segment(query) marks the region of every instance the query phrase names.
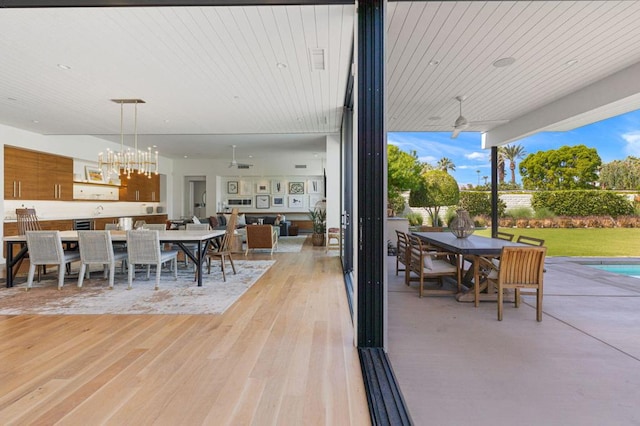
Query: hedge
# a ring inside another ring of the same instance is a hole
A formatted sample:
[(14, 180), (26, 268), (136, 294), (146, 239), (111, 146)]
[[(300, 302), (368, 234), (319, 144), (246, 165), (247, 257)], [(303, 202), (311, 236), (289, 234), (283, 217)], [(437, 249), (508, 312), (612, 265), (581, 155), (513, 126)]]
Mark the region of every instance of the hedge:
[(561, 216), (591, 216), (606, 215), (614, 217), (626, 215), (632, 215), (634, 211), (633, 205), (623, 196), (612, 192), (600, 190), (567, 190), (565, 191), (540, 191), (533, 194), (531, 204), (534, 209), (544, 208), (548, 208), (555, 214)]
[[(480, 216), (491, 216), (491, 194), (487, 192), (471, 191), (460, 191), (460, 198), (457, 207), (468, 211), (471, 217)], [(498, 213), (499, 217), (503, 217), (506, 209), (506, 203), (499, 198), (498, 201)]]

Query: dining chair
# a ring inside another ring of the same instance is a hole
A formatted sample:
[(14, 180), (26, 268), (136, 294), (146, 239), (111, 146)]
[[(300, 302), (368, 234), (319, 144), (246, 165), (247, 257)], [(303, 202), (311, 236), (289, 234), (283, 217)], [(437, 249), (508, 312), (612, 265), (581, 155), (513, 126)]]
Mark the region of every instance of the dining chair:
[(80, 255), (78, 251), (64, 251), (62, 244), (60, 231), (26, 231), (25, 236), (26, 236), (30, 265), (28, 275), (27, 289), (31, 289), (37, 265), (58, 265), (58, 289), (62, 289), (64, 282), (64, 276), (66, 271), (65, 266), (74, 261), (80, 260)]
[(226, 281), (225, 263), (227, 259), (231, 265), (234, 275), (236, 271), (232, 256), (232, 248), (234, 240), (236, 236), (235, 232), (236, 222), (237, 224), (238, 209), (234, 208), (230, 216), (227, 221), (225, 233), (217, 249), (210, 249), (207, 253), (208, 274), (211, 270), (211, 263), (212, 259), (220, 259), (221, 263), (221, 268), (223, 277), (223, 281)]
[(270, 249), (272, 256), (274, 249), (277, 249), (278, 242), (277, 231), (272, 225), (261, 225), (253, 224), (246, 226), (246, 245), (245, 256), (247, 256), (250, 249)]
[(123, 273), (128, 256), (127, 252), (119, 251), (114, 251), (114, 248), (110, 232), (107, 230), (93, 230), (91, 231), (78, 231), (78, 238), (80, 257), (81, 263), (77, 286), (81, 289), (86, 273), (86, 278), (90, 280), (90, 267), (95, 264), (102, 265), (104, 270), (104, 279), (108, 278), (109, 288), (113, 288), (116, 262), (120, 261)]
[(517, 237), (517, 242), (529, 245), (536, 246), (541, 247), (539, 246), (544, 246), (545, 240), (537, 238), (525, 236), (526, 235), (521, 235)]
[(507, 232), (498, 231), (496, 235), (497, 238), (500, 239), (508, 241), (513, 241), (513, 240), (515, 236), (514, 234), (506, 233)]
[(151, 224), (145, 223), (141, 229), (150, 230), (164, 231), (167, 229), (165, 223), (159, 224)]
[[(546, 247), (540, 247), (532, 246), (528, 247), (518, 246), (506, 246), (502, 248), (500, 259), (500, 263), (497, 269), (497, 274), (489, 274), (487, 279), (495, 284), (497, 289), (497, 296), (498, 320), (502, 322), (503, 314), (504, 289), (515, 289), (515, 307), (518, 308), (520, 304), (521, 294), (521, 289), (535, 289), (536, 301), (536, 318), (538, 322), (542, 321), (543, 280), (544, 276), (544, 262), (546, 254)], [(494, 264), (490, 262), (484, 262), (490, 267), (496, 268)]]
[[(25, 235), (26, 231), (37, 231), (42, 230), (35, 209), (31, 208), (19, 208), (15, 210), (16, 212), (16, 218), (18, 231), (18, 235)], [(24, 259), (29, 257), (28, 252), (24, 257), (19, 260), (16, 266), (15, 265), (12, 272), (14, 279), (21, 266)], [(41, 273), (46, 274), (46, 265), (38, 265), (37, 270), (37, 279), (39, 283), (41, 278)]]
[(105, 226), (105, 230), (119, 230), (119, 224), (115, 223), (106, 223)]
[[(409, 244), (407, 234), (401, 231), (396, 230), (397, 239), (396, 262), (396, 277), (400, 271), (406, 272), (406, 266), (408, 263), (408, 255), (409, 251), (408, 248)], [(401, 263), (405, 267), (401, 270), (399, 267)]]
[(174, 279), (177, 280), (177, 250), (161, 250), (160, 245), (159, 231), (155, 230), (143, 230), (128, 230), (126, 235), (129, 270), (128, 268), (128, 289), (132, 289), (132, 283), (135, 273), (135, 265), (146, 265), (146, 278), (149, 279), (151, 265), (156, 265), (156, 270), (155, 289), (159, 289), (159, 284), (163, 262), (172, 261), (172, 268), (174, 275)]
[[(411, 234), (407, 234), (409, 243), (408, 250), (408, 264), (405, 273), (405, 284), (410, 285), (410, 281), (419, 281), (419, 297), (423, 297), (423, 295), (431, 295), (454, 294), (459, 292), (461, 288), (461, 277), (456, 255), (453, 253), (442, 251), (437, 252), (429, 250), (428, 246), (424, 245), (418, 236)], [(457, 288), (451, 290), (443, 288), (443, 278), (447, 276), (455, 277), (457, 281)], [(429, 279), (437, 279), (440, 288), (436, 289), (424, 289), (424, 281)], [(418, 276), (415, 278), (411, 278), (411, 272)], [(455, 259), (454, 263), (449, 259)]]

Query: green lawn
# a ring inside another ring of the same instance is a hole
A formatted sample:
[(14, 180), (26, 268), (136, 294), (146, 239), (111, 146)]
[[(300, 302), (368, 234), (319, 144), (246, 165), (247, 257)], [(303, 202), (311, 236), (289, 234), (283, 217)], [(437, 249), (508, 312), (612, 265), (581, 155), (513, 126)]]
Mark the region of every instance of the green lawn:
[[(499, 230), (516, 235), (516, 239), (518, 235), (525, 235), (545, 240), (545, 245), (548, 249), (547, 256), (601, 256), (605, 257), (626, 256), (640, 256), (640, 228), (618, 228), (568, 229), (561, 228), (547, 229), (538, 228), (532, 229), (505, 228)], [(475, 234), (489, 237), (491, 233), (490, 229), (475, 230)]]

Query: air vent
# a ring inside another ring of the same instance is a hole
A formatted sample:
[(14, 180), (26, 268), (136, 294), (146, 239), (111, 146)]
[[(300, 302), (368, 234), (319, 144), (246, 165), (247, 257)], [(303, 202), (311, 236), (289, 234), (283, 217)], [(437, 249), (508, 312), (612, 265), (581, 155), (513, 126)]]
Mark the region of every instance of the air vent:
[(295, 168), (298, 169), (306, 169), (307, 167), (307, 165), (295, 165)]
[(322, 71), (326, 69), (326, 50), (322, 48), (309, 48), (309, 54), (311, 69), (313, 71)]
[(250, 167), (250, 165), (244, 164), (238, 164), (237, 167), (239, 169), (249, 169)]

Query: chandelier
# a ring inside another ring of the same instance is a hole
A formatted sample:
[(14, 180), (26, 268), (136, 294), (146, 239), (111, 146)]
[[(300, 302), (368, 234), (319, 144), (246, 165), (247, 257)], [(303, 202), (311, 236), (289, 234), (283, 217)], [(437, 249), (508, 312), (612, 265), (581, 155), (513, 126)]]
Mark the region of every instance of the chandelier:
[[(139, 99), (112, 99), (113, 102), (120, 104), (120, 139), (121, 145), (119, 153), (107, 148), (106, 153), (100, 152), (98, 156), (99, 169), (106, 167), (106, 171), (107, 177), (125, 175), (130, 178), (133, 173), (144, 175), (150, 178), (152, 174), (158, 174), (158, 151), (152, 152), (151, 146), (146, 150), (139, 150), (137, 140), (137, 105), (146, 101)], [(134, 149), (128, 148), (124, 150), (124, 104), (134, 104)]]

